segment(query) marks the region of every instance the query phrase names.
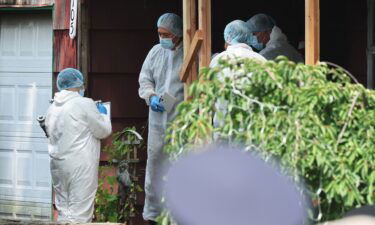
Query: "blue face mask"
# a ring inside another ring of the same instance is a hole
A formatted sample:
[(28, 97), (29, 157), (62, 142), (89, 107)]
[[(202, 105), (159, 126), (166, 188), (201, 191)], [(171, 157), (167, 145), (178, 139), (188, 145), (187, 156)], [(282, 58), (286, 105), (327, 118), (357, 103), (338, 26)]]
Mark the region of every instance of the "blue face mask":
[(85, 91), (85, 89), (80, 89), (79, 92), (79, 96), (80, 94), (83, 98)]
[(254, 36), (254, 38), (252, 40), (251, 46), (255, 48), (256, 50), (260, 51), (264, 49), (264, 44), (258, 41), (257, 37)]
[(170, 50), (174, 48), (175, 46), (171, 38), (160, 38), (160, 43), (162, 47), (166, 49), (170, 49)]

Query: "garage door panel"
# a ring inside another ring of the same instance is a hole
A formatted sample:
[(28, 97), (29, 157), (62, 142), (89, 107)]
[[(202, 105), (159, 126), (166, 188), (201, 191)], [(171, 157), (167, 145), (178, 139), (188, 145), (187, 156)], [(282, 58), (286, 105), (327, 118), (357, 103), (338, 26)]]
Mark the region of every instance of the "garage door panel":
[(34, 87), (30, 85), (19, 85), (18, 88), (18, 92), (17, 96), (18, 100), (18, 120), (21, 122), (28, 122), (33, 123), (34, 111), (37, 91), (36, 87)]
[(15, 85), (0, 85), (0, 105), (3, 107), (0, 107), (0, 121), (5, 121), (14, 122), (15, 118), (15, 103), (14, 105), (15, 99)]
[[(52, 38), (51, 31), (49, 28), (51, 25), (50, 21), (40, 21), (42, 22), (38, 23), (37, 32), (37, 55), (38, 57), (42, 57), (47, 59), (51, 59), (52, 57), (51, 44), (52, 46)], [(52, 64), (52, 59), (51, 62)]]
[[(52, 58), (50, 59), (44, 59), (36, 60), (35, 59), (33, 63), (29, 61), (33, 61), (32, 59), (21, 59), (19, 60), (15, 59), (10, 59), (5, 57), (1, 57), (3, 58), (0, 58), (0, 72), (25, 72), (36, 71), (40, 73), (41, 72), (49, 72), (52, 70), (44, 67), (45, 64), (50, 65), (51, 69), (52, 67)], [(11, 66), (8, 65), (13, 65)]]
[[(24, 202), (28, 204), (51, 203), (51, 182), (47, 144), (47, 140), (36, 119), (37, 115), (45, 115), (52, 95), (52, 22), (51, 15), (43, 14), (0, 14), (0, 103), (2, 107), (0, 107), (0, 201), (6, 201), (19, 203)], [(0, 206), (0, 214), (3, 212)], [(51, 215), (43, 215), (48, 217)]]
[(2, 19), (0, 22), (0, 36), (1, 40), (0, 49), (0, 72), (29, 72), (33, 71), (40, 72), (50, 72), (52, 67), (52, 21), (44, 16), (36, 15), (37, 16), (2, 15)]
[(18, 189), (19, 188), (32, 189), (33, 187), (32, 180), (33, 168), (32, 164), (33, 160), (33, 154), (32, 149), (28, 150), (18, 150), (16, 154), (17, 166), (16, 171), (18, 172), (16, 173), (17, 181), (16, 185)]
[(45, 115), (49, 105), (49, 101), (51, 98), (51, 85), (52, 79), (49, 73), (0, 73), (0, 104), (8, 107), (0, 107), (0, 132), (4, 133), (8, 136), (15, 136), (20, 135), (24, 136), (30, 133), (30, 137), (44, 137), (44, 134), (36, 120), (37, 115)]
[(0, 171), (8, 171), (5, 173), (0, 173), (0, 187), (10, 188), (13, 187), (13, 177), (14, 173), (13, 158), (14, 154), (12, 153), (15, 152), (11, 149), (7, 148), (2, 148), (0, 145)]
[(6, 85), (29, 85), (33, 86), (34, 84), (38, 86), (43, 86), (47, 87), (51, 86), (52, 75), (51, 72), (33, 72), (35, 73), (25, 72), (22, 73), (18, 72), (1, 72), (0, 70), (0, 84), (1, 86)]
[(5, 137), (21, 137), (40, 138), (44, 138), (45, 136), (39, 125), (17, 123), (19, 124), (12, 125), (8, 123), (4, 124), (0, 123), (0, 135), (4, 136)]
[(8, 200), (19, 201), (21, 205), (22, 203), (20, 202), (25, 202), (46, 203), (51, 203), (51, 198), (52, 194), (51, 190), (48, 194), (48, 198), (45, 190), (33, 190), (33, 193), (32, 193), (26, 189), (19, 189), (21, 188), (10, 190), (12, 189), (0, 187), (0, 199), (3, 200)]
[(19, 30), (18, 25), (17, 23), (12, 21), (13, 22), (4, 22), (1, 24), (0, 35), (1, 40), (0, 51), (0, 55), (2, 56), (15, 57), (17, 54), (17, 44), (18, 38), (17, 31)]
[(35, 27), (34, 22), (30, 21), (22, 21), (20, 25), (20, 36), (19, 40), (20, 40), (19, 46), (20, 44), (19, 51), (19, 56), (23, 57), (32, 56), (36, 56), (35, 51), (36, 50), (35, 43)]
[(50, 199), (51, 187), (51, 180), (49, 166), (49, 158), (46, 145), (46, 141), (41, 141), (37, 139), (34, 140), (26, 138), (18, 140), (15, 138), (9, 141), (4, 141), (0, 140), (0, 165), (1, 171), (6, 171), (9, 173), (0, 173), (0, 199), (11, 200), (13, 195), (13, 200), (32, 201), (36, 201), (36, 199), (41, 198), (42, 200), (36, 202), (46, 202)]
[(49, 190), (51, 186), (51, 178), (50, 174), (49, 161), (50, 161), (48, 153), (45, 151), (37, 151), (35, 156), (36, 158), (35, 162), (36, 162), (35, 168), (37, 169), (35, 170), (40, 172), (34, 174), (36, 175), (35, 179), (36, 183), (35, 184), (36, 188), (42, 190)]

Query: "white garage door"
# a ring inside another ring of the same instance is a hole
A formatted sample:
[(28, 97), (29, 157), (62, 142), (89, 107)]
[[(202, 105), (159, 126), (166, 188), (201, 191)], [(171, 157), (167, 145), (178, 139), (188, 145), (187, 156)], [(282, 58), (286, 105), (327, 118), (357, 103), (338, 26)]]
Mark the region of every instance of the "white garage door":
[(49, 158), (47, 148), (47, 141), (36, 119), (37, 115), (44, 115), (49, 105), (48, 101), (52, 95), (52, 22), (51, 15), (39, 14), (1, 14), (0, 19), (0, 217), (25, 218), (41, 219), (50, 217), (51, 211), (51, 181), (49, 169)]

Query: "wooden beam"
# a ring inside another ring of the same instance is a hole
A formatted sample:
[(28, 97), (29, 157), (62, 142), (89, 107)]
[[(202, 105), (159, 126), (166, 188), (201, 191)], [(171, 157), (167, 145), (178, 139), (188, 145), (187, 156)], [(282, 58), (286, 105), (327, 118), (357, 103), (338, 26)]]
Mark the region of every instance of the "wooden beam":
[[(183, 32), (184, 40), (183, 38), (184, 44), (184, 60), (186, 60), (191, 43), (192, 43), (193, 37), (196, 31), (197, 26), (196, 23), (197, 19), (195, 18), (197, 17), (196, 12), (196, 0), (183, 0)], [(185, 100), (188, 99), (188, 92), (189, 86), (192, 82), (197, 73), (197, 64), (195, 61), (192, 65), (192, 67), (188, 72), (188, 78), (185, 82), (184, 87), (184, 92)]]
[[(191, 16), (190, 21), (190, 32), (191, 38), (190, 36), (191, 43), (197, 30), (197, 11), (196, 0), (189, 0), (191, 1), (190, 8), (190, 12)], [(193, 63), (190, 72), (190, 76), (188, 80), (188, 84), (190, 84), (195, 80), (197, 79), (198, 69), (198, 62), (197, 60), (193, 60)], [(195, 55), (195, 59), (198, 59), (198, 57), (199, 56)]]
[(90, 19), (88, 2), (83, 0), (79, 0), (78, 3), (78, 39), (77, 66), (84, 76), (85, 80), (85, 86), (86, 90), (88, 89), (89, 85), (89, 79), (88, 75), (89, 71), (89, 65), (90, 55), (89, 42), (90, 38), (89, 33)]
[(181, 81), (186, 82), (189, 76), (189, 71), (194, 70), (194, 68), (192, 68), (192, 66), (194, 62), (195, 57), (202, 45), (204, 38), (201, 30), (197, 30), (194, 36), (186, 57), (182, 66), (181, 72), (180, 73), (180, 77)]
[(211, 56), (211, 0), (198, 0), (199, 2), (199, 28), (203, 33), (203, 41), (199, 59), (199, 66), (200, 68), (204, 67), (208, 67), (210, 62)]
[(305, 0), (305, 39), (306, 47), (305, 60), (306, 64), (311, 65), (315, 65), (320, 59), (320, 0)]

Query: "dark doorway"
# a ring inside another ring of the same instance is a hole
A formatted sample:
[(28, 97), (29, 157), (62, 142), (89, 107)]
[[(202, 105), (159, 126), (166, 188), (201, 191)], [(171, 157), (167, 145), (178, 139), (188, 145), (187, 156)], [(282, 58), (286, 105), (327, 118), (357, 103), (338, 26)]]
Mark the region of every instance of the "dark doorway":
[[(147, 139), (147, 126), (148, 108), (143, 100), (139, 98), (138, 93), (139, 86), (138, 81), (139, 74), (144, 60), (148, 52), (153, 46), (159, 42), (156, 27), (157, 20), (163, 13), (172, 12), (181, 15), (182, 7), (182, 1), (170, 0), (125, 0), (109, 1), (94, 0), (89, 1), (90, 15), (90, 67), (88, 76), (89, 82), (89, 96), (95, 99), (100, 99), (104, 101), (111, 101), (112, 105), (112, 124), (114, 132), (119, 131), (127, 127), (135, 126), (139, 132), (143, 132), (143, 137)], [(147, 155), (145, 148), (137, 154), (141, 161), (138, 167), (137, 173), (142, 187), (144, 182), (145, 168)], [(137, 209), (139, 213), (133, 223), (139, 225), (144, 224), (141, 213), (143, 209), (144, 195), (142, 194), (137, 197)], [(106, 160), (104, 155), (101, 160)]]

